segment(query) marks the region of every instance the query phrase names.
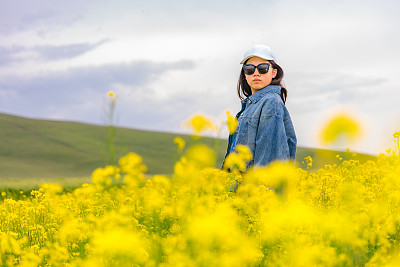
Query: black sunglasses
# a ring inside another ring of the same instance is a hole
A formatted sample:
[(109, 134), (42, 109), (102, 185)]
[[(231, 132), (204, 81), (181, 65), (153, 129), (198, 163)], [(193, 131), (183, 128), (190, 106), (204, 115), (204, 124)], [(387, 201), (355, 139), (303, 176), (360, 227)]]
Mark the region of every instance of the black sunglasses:
[(258, 70), (259, 74), (264, 74), (268, 73), (270, 65), (270, 63), (262, 63), (256, 66), (252, 64), (247, 64), (243, 65), (243, 69), (245, 74), (247, 75), (251, 75), (254, 74), (256, 67)]

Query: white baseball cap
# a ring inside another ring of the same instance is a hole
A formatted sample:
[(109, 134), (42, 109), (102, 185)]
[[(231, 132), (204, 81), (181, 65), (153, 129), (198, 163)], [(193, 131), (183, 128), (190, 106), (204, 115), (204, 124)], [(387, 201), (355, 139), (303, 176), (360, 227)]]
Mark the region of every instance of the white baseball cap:
[(272, 60), (276, 61), (275, 57), (272, 52), (269, 46), (264, 45), (260, 44), (257, 44), (245, 52), (244, 57), (244, 58), (240, 63), (240, 64), (244, 64), (245, 61), (250, 58), (255, 56), (266, 60)]

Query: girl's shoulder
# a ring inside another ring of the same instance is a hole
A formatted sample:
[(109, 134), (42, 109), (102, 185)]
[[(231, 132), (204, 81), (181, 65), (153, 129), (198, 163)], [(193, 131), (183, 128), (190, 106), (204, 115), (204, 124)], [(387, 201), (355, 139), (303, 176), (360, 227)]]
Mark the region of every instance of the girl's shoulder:
[(285, 113), (285, 106), (279, 94), (277, 93), (272, 93), (272, 92), (263, 96), (263, 97), (260, 102), (262, 103), (259, 103), (263, 106), (262, 109), (264, 114), (275, 115), (282, 115), (282, 113)]
[(262, 102), (270, 104), (283, 104), (283, 102), (281, 98), (279, 93), (271, 92), (266, 94), (261, 98)]

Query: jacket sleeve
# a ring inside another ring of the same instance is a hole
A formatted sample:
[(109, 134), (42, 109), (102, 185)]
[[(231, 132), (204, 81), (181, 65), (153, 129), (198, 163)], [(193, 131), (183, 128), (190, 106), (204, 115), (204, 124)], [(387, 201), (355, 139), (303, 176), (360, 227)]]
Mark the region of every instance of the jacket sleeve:
[(259, 166), (264, 166), (275, 160), (287, 160), (291, 157), (289, 149), (288, 138), (286, 134), (284, 118), (283, 117), (283, 103), (280, 103), (280, 99), (274, 97), (268, 100), (261, 113), (261, 114), (256, 135), (256, 143), (254, 155), (254, 165)]

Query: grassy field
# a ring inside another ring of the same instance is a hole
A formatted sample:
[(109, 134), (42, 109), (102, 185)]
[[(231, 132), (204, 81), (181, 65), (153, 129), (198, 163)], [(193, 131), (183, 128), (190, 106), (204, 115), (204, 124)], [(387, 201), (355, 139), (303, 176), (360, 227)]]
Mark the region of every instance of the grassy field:
[[(61, 177), (88, 177), (95, 168), (105, 166), (107, 162), (107, 157), (105, 141), (108, 133), (108, 127), (74, 122), (56, 121), (31, 119), (4, 114), (0, 114), (0, 179), (9, 183), (14, 179), (16, 184), (30, 184), (20, 179), (24, 178), (38, 180), (47, 178), (51, 180), (63, 179)], [(188, 144), (193, 143), (191, 136), (168, 133), (154, 132), (122, 128), (116, 128), (116, 137), (115, 148), (117, 158), (131, 152), (135, 152), (143, 157), (144, 162), (148, 167), (148, 174), (168, 174), (173, 172), (173, 163), (179, 158), (173, 139), (178, 136), (182, 137)], [(325, 164), (337, 163), (339, 159), (335, 157), (338, 153), (344, 159), (353, 158), (352, 153), (298, 147), (297, 158), (299, 167), (307, 166), (301, 163), (306, 156), (311, 156), (313, 160), (313, 168), (317, 169)], [(203, 138), (199, 141), (213, 147), (218, 143), (218, 149), (216, 166), (220, 166), (224, 156), (227, 144), (226, 140), (207, 138)], [(362, 162), (375, 158), (372, 156), (359, 154), (356, 158)]]
[(63, 186), (65, 191), (71, 191), (75, 189), (85, 183), (91, 183), (90, 177), (51, 177), (47, 178), (4, 178), (0, 179), (0, 192), (5, 192), (9, 195), (14, 195), (18, 199), (20, 194), (24, 194), (28, 196), (30, 191), (34, 189), (38, 189), (41, 184), (51, 183), (55, 183)]
[[(107, 157), (105, 141), (108, 133), (107, 127), (74, 122), (68, 122), (28, 119), (10, 115), (0, 114), (0, 178), (61, 177), (70, 177), (89, 176), (94, 168), (104, 166), (107, 162)], [(117, 128), (115, 147), (117, 158), (129, 152), (135, 152), (142, 156), (151, 174), (160, 173), (171, 173), (174, 159), (179, 158), (173, 140), (177, 134), (144, 131), (122, 128)], [(222, 162), (226, 141), (221, 140), (217, 161)], [(214, 147), (215, 139), (203, 137), (202, 142)], [(191, 136), (179, 135), (189, 143), (191, 142)]]

